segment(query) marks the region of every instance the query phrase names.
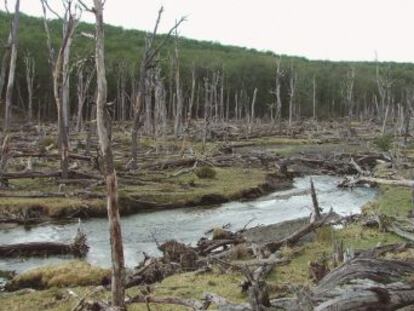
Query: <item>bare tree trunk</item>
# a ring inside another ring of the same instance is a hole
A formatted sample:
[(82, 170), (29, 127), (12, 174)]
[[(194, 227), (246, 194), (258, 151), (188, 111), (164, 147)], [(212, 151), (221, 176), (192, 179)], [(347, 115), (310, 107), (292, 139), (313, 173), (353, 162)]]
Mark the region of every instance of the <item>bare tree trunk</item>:
[(355, 74), (355, 70), (353, 66), (347, 73), (346, 84), (346, 103), (348, 110), (348, 118), (350, 123), (353, 117), (353, 109), (354, 111), (353, 102), (353, 94), (354, 86)]
[(238, 108), (239, 104), (238, 97), (238, 93), (236, 90), (235, 95), (235, 120), (238, 121)]
[(79, 21), (72, 11), (73, 1), (68, 1), (65, 6), (65, 16), (64, 20), (65, 26), (62, 43), (56, 58), (54, 56), (54, 50), (52, 47), (51, 35), (47, 20), (46, 14), (47, 8), (53, 12), (50, 8), (46, 0), (41, 0), (44, 16), (44, 26), (47, 38), (47, 43), (49, 51), (49, 61), (52, 67), (53, 85), (53, 92), (57, 108), (58, 122), (58, 142), (61, 158), (62, 179), (68, 179), (69, 159), (69, 137), (68, 128), (65, 124), (65, 111), (63, 95), (69, 72), (69, 68), (68, 64), (65, 65), (65, 57), (67, 57), (67, 47), (71, 42), (76, 28)]
[(204, 82), (205, 88), (205, 92), (204, 111), (204, 120), (203, 135), (202, 140), (203, 148), (205, 149), (207, 139), (209, 130), (209, 126), (211, 109), (211, 103), (209, 97), (210, 90), (209, 89), (209, 83), (208, 78), (205, 78)]
[(6, 90), (5, 105), (5, 113), (4, 126), (3, 130), (7, 131), (11, 121), (11, 109), (12, 105), (14, 84), (15, 80), (15, 76), (17, 57), (17, 35), (19, 26), (20, 8), (20, 0), (16, 0), (15, 9), (12, 26), (11, 33), (11, 49), (9, 70), (8, 79)]
[(1, 68), (0, 75), (0, 103), (2, 100), (3, 91), (4, 87), (6, 78), (6, 74), (8, 67), (8, 63), (7, 65), (10, 55), (10, 51), (12, 40), (12, 36), (11, 32), (10, 32), (7, 43), (5, 47), (5, 51), (2, 58)]
[(34, 86), (35, 66), (35, 61), (33, 57), (29, 55), (25, 55), (24, 61), (26, 69), (26, 79), (28, 98), (28, 118), (29, 122), (33, 122), (33, 90)]
[(112, 262), (112, 280), (111, 284), (112, 290), (112, 305), (123, 309), (125, 292), (124, 286), (125, 282), (125, 273), (123, 247), (118, 202), (118, 189), (116, 172), (114, 168), (111, 141), (110, 130), (108, 129), (109, 117), (106, 113), (105, 109), (107, 97), (107, 86), (104, 55), (104, 33), (103, 10), (104, 1), (100, 0), (94, 0), (94, 11), (96, 19), (96, 53), (95, 57), (97, 77), (97, 130), (102, 154), (104, 161), (105, 167), (104, 171), (107, 189), (107, 206), (110, 231), (110, 235)]
[(176, 33), (175, 52), (175, 62), (174, 60), (175, 66), (175, 76), (176, 94), (176, 98), (177, 102), (175, 119), (174, 130), (175, 136), (178, 137), (181, 133), (182, 122), (183, 104), (182, 92), (180, 84), (180, 66), (179, 61), (178, 40), (178, 33)]
[(93, 79), (95, 74), (95, 70), (88, 72), (86, 70), (86, 61), (82, 61), (78, 66), (77, 71), (77, 87), (78, 107), (76, 125), (76, 131), (80, 132), (82, 128), (83, 122), (83, 108), (87, 98), (91, 83)]
[(317, 88), (316, 83), (316, 79), (314, 75), (313, 77), (313, 120), (315, 121), (317, 120), (316, 107), (316, 86)]
[[(141, 116), (143, 110), (145, 96), (149, 90), (146, 90), (145, 83), (146, 79), (148, 79), (148, 71), (153, 67), (156, 62), (156, 58), (163, 46), (169, 38), (173, 31), (177, 29), (182, 22), (186, 20), (182, 17), (170, 30), (161, 42), (156, 46), (154, 46), (154, 42), (163, 11), (163, 7), (161, 7), (159, 11), (156, 23), (153, 32), (147, 39), (143, 58), (141, 62), (137, 90), (137, 94), (133, 100), (133, 124), (131, 134), (131, 152), (132, 158), (130, 164), (131, 168), (137, 168), (138, 148), (138, 132), (142, 125)], [(150, 123), (150, 116), (147, 115), (146, 121)], [(172, 84), (170, 84), (170, 89), (172, 92)]]
[(256, 102), (257, 94), (258, 89), (256, 87), (254, 90), (253, 97), (251, 105), (251, 115), (249, 127), (249, 133), (250, 135), (252, 125), (255, 121), (255, 106)]
[(220, 99), (220, 120), (223, 121), (224, 121), (225, 117), (224, 119), (224, 78), (225, 80), (224, 69), (221, 76)]
[(192, 75), (191, 92), (190, 96), (189, 107), (187, 117), (187, 123), (186, 127), (189, 128), (192, 117), (193, 114), (192, 114), (194, 102), (196, 85), (195, 66), (193, 66), (192, 71)]
[[(65, 132), (69, 135), (70, 127), (69, 128), (70, 118), (70, 63), (69, 65), (70, 59), (70, 54), (72, 42), (72, 36), (69, 36), (67, 42), (64, 52), (63, 56), (62, 73), (63, 82), (62, 87), (62, 100), (63, 120), (65, 128)], [(69, 23), (70, 23), (69, 19), (71, 19), (67, 15), (72, 13), (68, 12), (65, 16), (63, 32), (65, 37), (65, 32), (71, 31)]]
[(289, 89), (289, 115), (288, 126), (291, 127), (292, 125), (294, 108), (293, 106), (294, 102), (294, 98), (296, 85), (297, 75), (293, 70), (293, 68), (292, 68), (290, 80)]
[(282, 74), (281, 69), (281, 58), (279, 58), (277, 62), (276, 81), (275, 91), (276, 99), (276, 103), (275, 120), (279, 122), (281, 122), (281, 117), (282, 117), (281, 113), (282, 109), (281, 94), (281, 78)]

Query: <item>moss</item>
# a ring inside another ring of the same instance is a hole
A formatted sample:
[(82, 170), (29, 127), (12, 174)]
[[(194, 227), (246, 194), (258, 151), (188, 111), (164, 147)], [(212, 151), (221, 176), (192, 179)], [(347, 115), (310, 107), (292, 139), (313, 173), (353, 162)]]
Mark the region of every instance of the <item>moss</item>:
[(198, 178), (203, 179), (214, 179), (216, 176), (216, 170), (213, 168), (208, 166), (204, 166), (195, 170), (195, 174)]
[(51, 266), (33, 269), (19, 275), (15, 277), (8, 283), (7, 288), (13, 290), (24, 288), (31, 288), (42, 289), (56, 287), (69, 287), (84, 286), (101, 285), (103, 280), (109, 276), (110, 274), (109, 270), (95, 267), (84, 261), (72, 261), (61, 265)]

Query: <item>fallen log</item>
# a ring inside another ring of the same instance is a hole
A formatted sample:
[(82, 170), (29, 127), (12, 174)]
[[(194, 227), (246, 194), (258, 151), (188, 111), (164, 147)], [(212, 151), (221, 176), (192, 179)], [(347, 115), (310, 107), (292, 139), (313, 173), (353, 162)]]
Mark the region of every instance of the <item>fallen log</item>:
[[(17, 152), (12, 155), (13, 158), (19, 158), (28, 157), (39, 158), (56, 159), (60, 159), (61, 155), (59, 154), (51, 154), (32, 152), (21, 152), (19, 153)], [(93, 159), (92, 157), (83, 155), (75, 154), (70, 154), (69, 157), (70, 159), (75, 160), (91, 162)]]
[(287, 237), (281, 240), (267, 243), (264, 247), (270, 251), (272, 253), (276, 252), (280, 248), (285, 245), (293, 245), (305, 236), (325, 224), (331, 215), (333, 215), (333, 211), (331, 208), (331, 211), (324, 216), (324, 217), (319, 220), (310, 223), (306, 225), (297, 231), (293, 233)]
[[(414, 273), (414, 263), (393, 260), (377, 259), (356, 259), (343, 265), (332, 271), (322, 279), (314, 289), (308, 290), (297, 290), (296, 297), (276, 299), (270, 300), (270, 309), (295, 311), (300, 310), (333, 311), (377, 310), (382, 311), (397, 310), (414, 304), (414, 284), (406, 281), (407, 277)], [(219, 305), (218, 309), (224, 311), (254, 311), (255, 308), (247, 304), (231, 304), (225, 301), (216, 300)]]
[(0, 257), (39, 257), (57, 255), (66, 255), (70, 254), (76, 257), (85, 257), (89, 249), (87, 244), (86, 235), (82, 233), (78, 232), (73, 242), (69, 244), (54, 242), (35, 242), (23, 243), (4, 245), (0, 245)]
[(197, 159), (193, 158), (188, 159), (167, 160), (156, 162), (146, 163), (148, 164), (142, 164), (139, 169), (158, 169), (156, 168), (162, 169), (171, 168), (182, 167), (186, 167), (193, 166), (197, 161)]
[(210, 301), (206, 300), (204, 302), (202, 301), (191, 299), (187, 299), (175, 297), (157, 297), (150, 295), (138, 295), (131, 298), (126, 301), (126, 304), (142, 303), (149, 304), (161, 304), (174, 305), (183, 306), (189, 308), (193, 310), (206, 310), (210, 304)]
[[(61, 177), (62, 173), (61, 171), (46, 172), (24, 171), (22, 172), (10, 172), (2, 174), (2, 178), (7, 179), (24, 179), (45, 178), (57, 178)], [(101, 177), (79, 172), (73, 171), (69, 171), (68, 174), (69, 174), (69, 178), (78, 179), (101, 179)]]
[(394, 179), (396, 180), (390, 179), (378, 178), (363, 176), (361, 176), (357, 178), (352, 178), (346, 177), (343, 181), (338, 184), (338, 187), (343, 188), (353, 187), (354, 186), (366, 184), (373, 186), (375, 186), (379, 184), (384, 185), (400, 186), (413, 188), (414, 186), (414, 180), (400, 179)]
[(350, 163), (360, 175), (364, 176), (368, 176), (369, 174), (369, 172), (362, 169), (359, 164), (358, 165), (352, 157), (351, 158)]

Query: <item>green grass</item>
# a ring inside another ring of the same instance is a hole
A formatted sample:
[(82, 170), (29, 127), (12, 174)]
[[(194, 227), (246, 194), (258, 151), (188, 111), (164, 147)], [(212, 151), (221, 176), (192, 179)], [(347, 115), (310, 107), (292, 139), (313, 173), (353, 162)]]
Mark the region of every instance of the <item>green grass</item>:
[(170, 204), (172, 203), (185, 205), (191, 202), (195, 202), (199, 200), (204, 196), (209, 195), (216, 195), (228, 199), (236, 197), (243, 191), (249, 189), (257, 187), (265, 182), (266, 171), (256, 169), (247, 169), (234, 167), (232, 168), (215, 168), (216, 176), (212, 179), (200, 179), (193, 173), (181, 175), (177, 177), (172, 177), (167, 181), (140, 186), (127, 186), (122, 189), (122, 196), (162, 204)]
[(62, 288), (63, 287), (89, 286), (102, 284), (102, 280), (110, 275), (110, 271), (109, 270), (91, 266), (90, 264), (84, 261), (72, 261), (64, 264), (37, 268), (20, 274), (12, 279), (10, 283), (10, 289), (33, 288), (40, 289), (44, 289), (56, 287)]
[(411, 201), (411, 189), (405, 187), (387, 186), (382, 185), (379, 189), (380, 190), (379, 199), (369, 204), (364, 208), (364, 212), (368, 213), (383, 214), (387, 216), (394, 217), (407, 217), (410, 211), (413, 207)]
[(284, 266), (277, 267), (271, 274), (268, 279), (270, 282), (275, 283), (279, 286), (287, 284), (311, 284), (312, 282), (309, 276), (308, 267), (310, 261), (319, 261), (323, 258), (329, 259), (333, 249), (333, 240), (344, 241), (344, 248), (350, 248), (355, 250), (371, 248), (379, 245), (390, 244), (400, 242), (401, 239), (390, 233), (383, 233), (375, 229), (364, 228), (358, 224), (353, 224), (341, 230), (335, 230), (328, 228), (323, 228), (319, 230), (314, 241), (306, 244), (296, 257), (294, 257), (290, 263)]
[[(236, 167), (231, 168), (215, 168), (216, 176), (212, 178), (199, 179), (194, 173), (185, 174), (174, 177), (171, 171), (171, 177), (163, 179), (157, 182), (151, 182), (136, 186), (134, 185), (121, 186), (120, 191), (121, 213), (127, 214), (139, 211), (143, 206), (136, 201), (145, 201), (160, 205), (167, 204), (179, 207), (179, 206), (196, 205), (202, 202), (204, 196), (211, 195), (221, 197), (222, 200), (239, 199), (242, 192), (252, 188), (257, 187), (265, 182), (266, 171), (258, 169), (247, 169)], [(5, 218), (11, 215), (16, 217), (21, 216), (29, 210), (37, 210), (41, 212), (43, 216), (55, 218), (67, 217), (80, 211), (92, 216), (106, 216), (106, 209), (105, 200), (101, 199), (82, 199), (77, 197), (57, 198), (22, 198), (10, 197), (0, 199), (0, 215)], [(24, 180), (24, 188), (30, 187), (30, 184)], [(28, 193), (25, 191), (20, 191), (19, 194)], [(48, 187), (45, 183), (44, 187)]]

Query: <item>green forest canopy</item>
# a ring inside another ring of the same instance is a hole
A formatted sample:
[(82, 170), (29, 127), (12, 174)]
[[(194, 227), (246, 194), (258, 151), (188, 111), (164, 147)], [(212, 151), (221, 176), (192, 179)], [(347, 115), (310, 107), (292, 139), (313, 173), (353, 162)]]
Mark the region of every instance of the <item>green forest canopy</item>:
[[(224, 69), (226, 90), (233, 106), (234, 93), (243, 89), (251, 97), (255, 88), (258, 88), (257, 106), (257, 116), (267, 115), (268, 106), (275, 101), (275, 96), (270, 92), (274, 89), (277, 55), (271, 52), (265, 52), (239, 47), (223, 45), (218, 43), (179, 38), (181, 74), (184, 94), (188, 96), (191, 83), (191, 69), (195, 65), (198, 82), (202, 86), (203, 78), (209, 76), (215, 71)], [(293, 68), (298, 77), (295, 101), (300, 107), (301, 115), (312, 115), (312, 80), (314, 76), (317, 82), (317, 93), (318, 113), (319, 117), (342, 116), (346, 114), (344, 90), (347, 73), (351, 67), (355, 68), (354, 102), (356, 107), (373, 102), (374, 96), (378, 96), (376, 81), (376, 62), (349, 62), (311, 61), (301, 57), (282, 56), (282, 66), (284, 74), (282, 81), (282, 93), (283, 111), (286, 116), (287, 110), (289, 77)], [(42, 111), (43, 116), (53, 116), (53, 105), (44, 104), (52, 101), (50, 69), (48, 62), (48, 53), (42, 19), (22, 14), (19, 35), (19, 50), (17, 80), (17, 92), (21, 109), (24, 105), (26, 95), (23, 56), (29, 54), (34, 57), (36, 63), (35, 98), (35, 106), (48, 107), (48, 111)], [(145, 32), (106, 25), (106, 59), (109, 88), (109, 99), (114, 99), (116, 95), (117, 81), (122, 68), (127, 68), (129, 79), (127, 86), (131, 89), (131, 79), (138, 74), (138, 65), (144, 48)], [(389, 63), (379, 63), (381, 71), (392, 78), (392, 95), (395, 103), (404, 102), (404, 94), (412, 88), (414, 80), (414, 65), (409, 63)], [(72, 52), (72, 62), (93, 55), (95, 42), (81, 35), (82, 32), (94, 33), (94, 25), (81, 23), (75, 36)], [(170, 56), (172, 52), (173, 42), (172, 40), (163, 49), (161, 57), (164, 81), (168, 86), (170, 71)], [(7, 39), (10, 28), (10, 16), (0, 11), (0, 42), (4, 43)], [(54, 19), (50, 24), (56, 50), (61, 36), (62, 23)], [(72, 91), (72, 113), (76, 108), (76, 94)], [(76, 80), (72, 79), (72, 89), (76, 88)]]

